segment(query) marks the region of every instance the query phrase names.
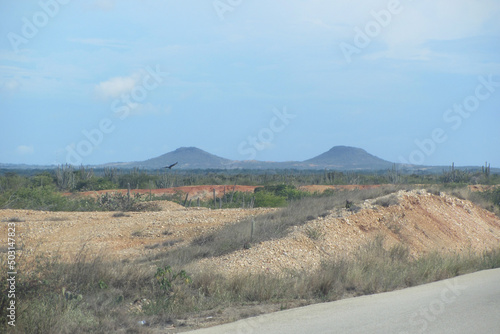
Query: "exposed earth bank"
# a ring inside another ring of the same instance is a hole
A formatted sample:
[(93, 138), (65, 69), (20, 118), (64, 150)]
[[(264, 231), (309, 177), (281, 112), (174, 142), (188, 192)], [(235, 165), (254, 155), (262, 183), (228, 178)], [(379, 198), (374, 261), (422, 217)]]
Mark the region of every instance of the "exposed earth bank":
[(201, 260), (200, 266), (216, 266), (219, 270), (227, 273), (248, 272), (271, 272), (278, 273), (285, 269), (309, 270), (317, 268), (323, 260), (348, 255), (379, 234), (384, 236), (387, 246), (400, 243), (408, 246), (412, 255), (416, 257), (433, 251), (446, 252), (479, 252), (500, 247), (500, 219), (492, 213), (477, 206), (469, 201), (459, 199), (443, 193), (439, 195), (431, 194), (424, 190), (400, 191), (384, 197), (396, 196), (398, 203), (387, 207), (376, 205), (377, 199), (365, 200), (360, 211), (352, 214), (345, 210), (335, 210), (325, 217), (320, 217), (294, 229), (286, 238), (263, 242), (249, 249), (243, 249), (225, 256)]
[[(481, 208), (468, 201), (459, 199), (443, 193), (435, 195), (422, 190), (400, 191), (392, 196), (397, 196), (397, 203), (386, 207), (375, 204), (377, 200), (366, 200), (358, 213), (332, 208), (325, 217), (319, 217), (293, 229), (285, 238), (263, 242), (218, 258), (203, 259), (194, 265), (198, 267), (210, 266), (228, 274), (244, 271), (279, 272), (283, 269), (314, 269), (325, 259), (347, 255), (378, 234), (384, 235), (387, 245), (401, 242), (410, 248), (412, 255), (417, 256), (434, 250), (455, 252), (468, 251), (480, 251), (500, 247), (500, 219), (492, 213)], [(52, 212), (21, 210), (0, 210), (0, 221), (6, 221), (15, 217), (21, 221), (16, 223), (18, 252), (27, 258), (42, 253), (50, 256), (57, 253), (69, 259), (84, 248), (94, 254), (105, 254), (108, 259), (131, 259), (154, 254), (188, 244), (195, 238), (246, 218), (274, 211), (279, 209), (232, 209), (212, 210), (204, 208), (185, 208), (169, 201), (158, 201), (163, 211), (153, 212), (132, 212), (116, 217), (113, 212)], [(7, 223), (1, 223), (1, 233), (7, 234)]]

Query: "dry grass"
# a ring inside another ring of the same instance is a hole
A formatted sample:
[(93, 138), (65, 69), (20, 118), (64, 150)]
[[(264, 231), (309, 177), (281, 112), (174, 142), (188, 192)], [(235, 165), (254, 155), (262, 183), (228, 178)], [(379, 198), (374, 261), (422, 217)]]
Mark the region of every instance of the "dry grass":
[[(287, 207), (275, 212), (262, 215), (253, 218), (248, 218), (236, 224), (229, 224), (215, 233), (204, 235), (194, 240), (190, 245), (156, 255), (152, 258), (145, 259), (145, 261), (156, 260), (162, 260), (177, 266), (183, 266), (200, 258), (220, 256), (247, 247), (257, 243), (286, 236), (293, 226), (300, 226), (317, 217), (324, 216), (337, 209), (345, 208), (346, 202), (353, 203), (351, 208), (357, 207), (356, 204), (368, 199), (376, 198), (391, 194), (407, 187), (387, 186), (373, 189), (362, 189), (337, 191), (327, 196), (315, 197), (308, 197), (294, 201)], [(252, 219), (254, 223), (253, 234), (251, 238)], [(321, 236), (312, 234), (312, 238)]]
[(476, 191), (476, 192), (470, 190), (468, 186), (464, 186), (451, 188), (434, 186), (432, 190), (436, 192), (439, 188), (443, 193), (443, 191), (453, 196), (463, 200), (468, 200), (481, 207), (489, 211), (494, 213), (500, 217), (500, 189), (495, 190), (491, 190), (483, 192)]
[[(360, 247), (351, 257), (324, 262), (318, 270), (288, 271), (279, 275), (265, 274), (248, 274), (229, 277), (222, 276), (214, 269), (204, 268), (203, 272), (188, 273), (190, 280), (182, 280), (176, 276), (184, 266), (197, 258), (225, 254), (241, 248), (248, 242), (251, 220), (229, 226), (216, 233), (199, 238), (189, 246), (167, 251), (160, 257), (138, 261), (108, 262), (106, 255), (90, 257), (84, 248), (69, 262), (63, 262), (58, 256), (48, 257), (41, 253), (31, 264), (19, 258), (16, 294), (18, 304), (16, 327), (11, 329), (11, 333), (133, 333), (148, 334), (176, 319), (195, 317), (201, 312), (259, 304), (287, 305), (300, 300), (307, 304), (408, 287), (475, 271), (500, 267), (500, 249), (478, 254), (471, 253), (451, 254), (432, 253), (416, 259), (412, 258), (407, 247), (400, 244), (388, 248), (381, 236)], [(389, 194), (400, 189), (390, 188), (347, 192), (339, 192), (327, 197), (303, 199), (279, 211), (255, 218), (254, 243), (286, 235), (290, 227), (300, 225), (329, 211), (345, 207), (346, 200), (356, 202)], [(3, 292), (0, 298), (0, 325), (5, 326), (7, 275), (2, 271), (0, 287)], [(161, 281), (155, 276), (156, 268), (164, 268), (167, 264), (173, 267), (171, 274)], [(7, 267), (5, 254), (0, 254), (0, 266)], [(310, 238), (322, 237), (314, 231), (310, 231)], [(138, 325), (144, 319), (150, 326)], [(160, 247), (168, 247), (172, 244), (164, 244)]]
[(392, 205), (395, 205), (400, 204), (396, 195), (392, 194), (393, 195), (384, 196), (377, 199), (374, 203), (375, 205), (379, 205), (384, 207), (388, 207)]
[[(195, 273), (187, 273), (189, 280), (183, 280), (179, 266), (163, 276), (161, 282), (150, 263), (142, 264), (130, 262), (106, 262), (105, 256), (89, 257), (84, 249), (69, 263), (63, 262), (57, 257), (46, 257), (41, 255), (32, 263), (26, 263), (18, 269), (17, 286), (18, 306), (16, 327), (12, 329), (12, 333), (146, 333), (150, 333), (155, 328), (171, 323), (172, 319), (188, 318), (202, 312), (258, 303), (284, 305), (299, 300), (306, 304), (334, 300), (355, 295), (369, 294), (397, 289), (447, 278), (477, 270), (500, 267), (500, 250), (479, 254), (454, 254), (444, 255), (435, 253), (416, 259), (411, 258), (407, 247), (398, 245), (386, 248), (383, 237), (378, 237), (363, 246), (351, 257), (323, 263), (318, 270), (290, 271), (284, 272), (280, 275), (262, 274), (255, 275), (249, 274), (225, 277), (212, 270)], [(6, 289), (6, 274), (2, 273), (2, 289)], [(151, 326), (142, 326), (137, 323), (145, 320)], [(2, 307), (1, 315), (4, 320), (6, 308)], [(2, 294), (2, 306), (6, 301)], [(3, 256), (0, 265), (5, 265)]]

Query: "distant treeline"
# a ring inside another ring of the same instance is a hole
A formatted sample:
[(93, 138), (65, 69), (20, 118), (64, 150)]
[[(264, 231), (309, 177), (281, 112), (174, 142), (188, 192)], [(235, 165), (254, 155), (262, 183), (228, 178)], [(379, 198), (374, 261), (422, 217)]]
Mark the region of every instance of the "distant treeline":
[[(182, 191), (170, 197), (161, 198), (139, 195), (103, 195), (97, 198), (71, 198), (62, 195), (63, 191), (73, 193), (114, 189), (156, 189), (185, 186), (206, 185), (227, 185), (228, 192), (221, 198), (201, 202), (197, 201), (196, 205), (216, 208), (243, 207), (278, 207), (285, 206), (291, 201), (311, 195), (296, 189), (303, 185), (372, 185), (383, 184), (428, 186), (437, 184), (440, 189), (458, 188), (473, 184), (491, 185), (500, 184), (500, 174), (491, 174), (489, 168), (474, 171), (455, 169), (453, 165), (439, 173), (403, 174), (395, 167), (390, 170), (369, 173), (365, 172), (317, 171), (291, 170), (246, 171), (238, 170), (223, 171), (219, 170), (163, 170), (153, 171), (134, 169), (94, 169), (82, 167), (62, 166), (54, 170), (21, 172), (8, 171), (0, 175), (0, 208), (27, 209), (67, 211), (93, 211), (108, 210), (115, 211), (154, 210), (143, 202), (158, 199), (172, 200), (186, 206), (194, 205)], [(231, 192), (231, 185), (261, 185), (253, 195)], [(500, 207), (500, 188), (484, 194), (492, 205)]]
[(6, 191), (28, 186), (49, 186), (55, 190), (69, 192), (92, 191), (111, 189), (156, 189), (185, 186), (204, 185), (269, 185), (284, 184), (296, 186), (309, 185), (355, 185), (398, 184), (482, 184), (487, 185), (500, 184), (500, 174), (492, 174), (488, 167), (481, 170), (470, 170), (456, 169), (453, 165), (439, 173), (403, 173), (394, 166), (391, 170), (372, 172), (346, 171), (288, 170), (157, 170), (125, 169), (110, 168), (98, 169), (82, 167), (77, 168), (68, 165), (49, 170), (0, 170), (0, 193)]

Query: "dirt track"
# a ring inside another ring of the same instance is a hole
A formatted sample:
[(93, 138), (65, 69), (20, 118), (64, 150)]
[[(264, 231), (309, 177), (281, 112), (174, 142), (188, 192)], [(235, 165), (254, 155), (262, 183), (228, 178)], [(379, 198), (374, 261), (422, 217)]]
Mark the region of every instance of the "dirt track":
[[(360, 212), (351, 214), (345, 210), (334, 210), (326, 217), (313, 220), (302, 226), (295, 228), (286, 238), (263, 242), (247, 250), (243, 249), (223, 257), (203, 260), (194, 265), (215, 267), (227, 274), (243, 271), (261, 271), (278, 272), (285, 268), (299, 269), (316, 267), (323, 259), (348, 254), (377, 234), (384, 234), (388, 243), (402, 242), (410, 247), (414, 256), (434, 250), (455, 251), (479, 251), (500, 246), (500, 219), (493, 214), (476, 206), (470, 202), (442, 194), (438, 196), (422, 191), (398, 192), (399, 204), (386, 207), (376, 206), (373, 199), (365, 201)], [(0, 210), (0, 221), (16, 217), (24, 221), (16, 223), (17, 245), (22, 244), (22, 255), (28, 257), (44, 252), (49, 256), (58, 252), (68, 258), (80, 251), (83, 246), (95, 253), (106, 254), (107, 258), (130, 259), (152, 254), (185, 244), (205, 233), (212, 232), (228, 224), (237, 222), (250, 215), (257, 215), (277, 209), (232, 209), (214, 210), (194, 208), (185, 208), (172, 202), (161, 201), (162, 211), (156, 212), (127, 213), (126, 217), (113, 217), (113, 212), (51, 212), (20, 210)], [(7, 234), (7, 223), (1, 223), (1, 235)], [(316, 240), (307, 235), (314, 230), (320, 237)]]

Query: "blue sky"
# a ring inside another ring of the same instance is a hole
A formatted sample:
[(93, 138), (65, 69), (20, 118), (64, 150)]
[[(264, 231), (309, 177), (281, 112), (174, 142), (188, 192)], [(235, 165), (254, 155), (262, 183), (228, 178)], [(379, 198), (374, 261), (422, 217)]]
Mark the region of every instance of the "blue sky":
[(276, 0), (170, 0), (98, 0), (88, 1), (62, 0), (14, 1), (0, 0), (0, 162), (38, 164), (95, 164), (120, 161), (138, 161), (161, 155), (182, 146), (195, 146), (224, 158), (284, 161), (309, 159), (338, 145), (358, 146), (386, 160), (431, 165), (480, 165), (487, 161), (500, 168), (500, 0), (388, 0), (384, 1)]

